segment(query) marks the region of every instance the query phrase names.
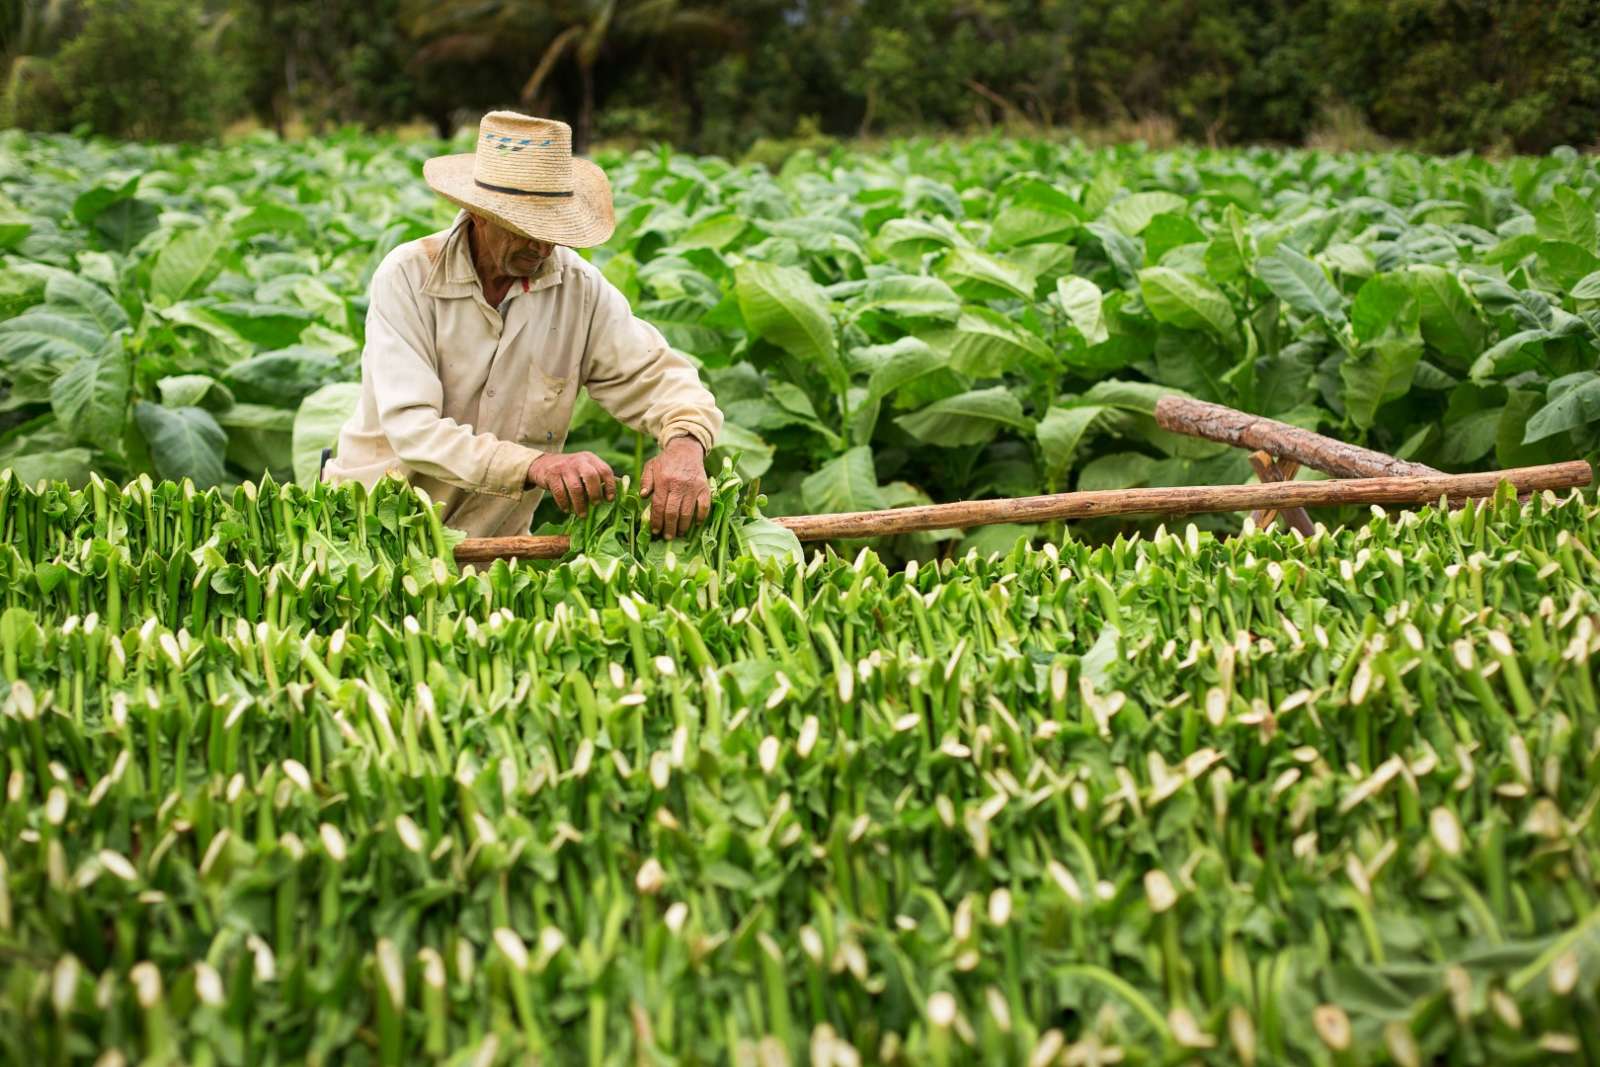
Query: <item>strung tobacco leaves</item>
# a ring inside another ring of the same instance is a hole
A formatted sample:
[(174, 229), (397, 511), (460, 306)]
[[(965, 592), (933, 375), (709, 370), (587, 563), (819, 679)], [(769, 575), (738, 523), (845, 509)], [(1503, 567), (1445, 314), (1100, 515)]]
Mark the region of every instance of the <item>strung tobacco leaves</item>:
[(1092, 547), (1075, 542), (890, 570), (876, 555), (746, 553), (758, 493), (719, 478), (716, 518), (697, 539), (660, 549), (630, 493), (573, 528), (583, 554), (565, 563), (455, 570), (442, 562), (430, 508), (402, 487), (197, 493), (156, 484), (37, 492), (0, 477), (5, 610), (0, 613), (0, 961), (0, 1061), (26, 1063), (561, 1063), (1470, 1064), (1595, 1062), (1600, 956), (1596, 766), (1600, 762), (1598, 510), (1575, 495), (1376, 516), (1360, 529), (1214, 539), (1193, 529)]

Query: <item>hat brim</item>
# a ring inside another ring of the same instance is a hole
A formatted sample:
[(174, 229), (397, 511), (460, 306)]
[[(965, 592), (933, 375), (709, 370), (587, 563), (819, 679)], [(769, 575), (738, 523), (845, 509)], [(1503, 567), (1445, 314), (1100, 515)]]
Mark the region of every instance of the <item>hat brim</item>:
[(424, 179), (435, 192), (461, 207), (481, 215), (525, 237), (575, 248), (593, 247), (605, 243), (616, 227), (609, 181), (600, 167), (586, 159), (572, 158), (573, 193), (571, 197), (522, 196), (495, 192), (477, 184), (474, 179), (474, 154), (468, 153), (429, 158), (423, 165)]

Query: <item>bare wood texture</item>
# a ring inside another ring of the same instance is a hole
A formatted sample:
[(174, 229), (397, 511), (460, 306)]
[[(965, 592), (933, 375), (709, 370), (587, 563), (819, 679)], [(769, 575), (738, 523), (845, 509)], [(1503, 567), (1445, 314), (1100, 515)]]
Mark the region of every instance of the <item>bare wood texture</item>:
[[(1292, 459), (1274, 460), (1272, 456), (1262, 450), (1251, 453), (1249, 459), (1261, 482), (1274, 482), (1291, 481), (1300, 467), (1300, 463)], [(1275, 509), (1260, 509), (1253, 511), (1251, 516), (1259, 529), (1266, 529), (1280, 516), (1288, 526), (1309, 537), (1314, 531), (1314, 525), (1303, 508), (1290, 508), (1282, 511)]]
[(1340, 478), (1354, 478), (1437, 475), (1443, 473), (1425, 465), (1405, 461), (1262, 416), (1249, 414), (1221, 405), (1179, 396), (1164, 396), (1157, 402), (1154, 418), (1163, 429), (1253, 450), (1259, 449), (1277, 457), (1294, 459), (1306, 466)]
[[(776, 522), (793, 530), (801, 541), (864, 538), (922, 531), (996, 524), (1153, 513), (1178, 515), (1268, 508), (1277, 509), (1366, 504), (1425, 504), (1446, 497), (1455, 501), (1491, 495), (1503, 480), (1523, 493), (1588, 486), (1594, 475), (1587, 461), (1580, 461), (1483, 473), (1295, 482), (1270, 482), (1248, 485), (1173, 487), (1066, 493), (1018, 498), (961, 502), (864, 512), (777, 518)], [(457, 562), (481, 562), (502, 557), (557, 558), (568, 550), (566, 537), (467, 539), (456, 548)]]

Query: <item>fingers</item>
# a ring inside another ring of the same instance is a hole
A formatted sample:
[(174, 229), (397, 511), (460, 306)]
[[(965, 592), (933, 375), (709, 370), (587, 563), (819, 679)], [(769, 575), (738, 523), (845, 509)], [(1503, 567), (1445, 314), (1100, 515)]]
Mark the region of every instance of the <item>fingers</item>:
[(688, 536), (695, 523), (695, 517), (698, 506), (698, 500), (697, 495), (691, 492), (685, 492), (681, 501), (678, 527), (678, 531), (681, 536)]
[(707, 520), (711, 505), (711, 495), (708, 483), (701, 490), (697, 499), (694, 520), (696, 525)]
[(666, 512), (667, 494), (663, 493), (651, 496), (650, 526), (653, 533), (659, 535), (663, 533)]
[(654, 459), (645, 463), (641, 472), (639, 492), (641, 497), (647, 498), (651, 497), (654, 488), (655, 472), (656, 463)]
[(581, 472), (575, 469), (564, 472), (563, 481), (572, 505), (569, 509), (581, 517), (587, 514), (588, 498)]
[(545, 483), (556, 505), (564, 512), (570, 512), (572, 505), (566, 487), (559, 477), (546, 477)]
[(682, 502), (682, 495), (680, 490), (673, 488), (666, 495), (664, 514), (664, 536), (670, 541), (678, 535)]
[(597, 459), (600, 477), (604, 488), (605, 499), (609, 501), (615, 500), (617, 480), (612, 468), (603, 461)]
[(581, 469), (579, 476), (585, 492), (585, 507), (600, 502), (603, 498), (603, 480), (600, 469), (604, 464), (596, 458)]

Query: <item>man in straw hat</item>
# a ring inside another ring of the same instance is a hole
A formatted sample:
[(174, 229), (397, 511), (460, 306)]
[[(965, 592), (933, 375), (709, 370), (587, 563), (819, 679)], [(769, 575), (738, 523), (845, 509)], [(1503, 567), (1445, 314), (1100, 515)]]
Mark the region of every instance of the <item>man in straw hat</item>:
[(572, 157), (570, 128), (564, 122), (494, 111), (481, 121), (475, 152), (428, 159), (423, 177), (436, 192), (463, 208), (449, 230), (397, 247), (385, 257), (372, 280), (359, 405), (341, 430), (336, 457), (325, 465), (324, 478), (372, 483), (395, 470), (443, 504), (446, 524), (478, 537), (526, 533), (543, 490), (564, 510), (583, 515), (595, 501), (614, 499), (617, 479), (608, 464), (591, 452), (562, 452), (579, 386), (620, 421), (657, 439), (661, 450), (642, 469), (640, 493), (651, 499), (651, 528), (671, 539), (705, 518), (711, 505), (704, 460), (722, 424), (722, 416), (691, 363), (671, 349), (656, 328), (633, 316), (625, 297), (572, 248), (602, 244), (615, 229), (609, 183), (598, 165)]

